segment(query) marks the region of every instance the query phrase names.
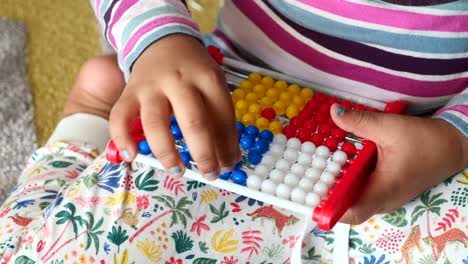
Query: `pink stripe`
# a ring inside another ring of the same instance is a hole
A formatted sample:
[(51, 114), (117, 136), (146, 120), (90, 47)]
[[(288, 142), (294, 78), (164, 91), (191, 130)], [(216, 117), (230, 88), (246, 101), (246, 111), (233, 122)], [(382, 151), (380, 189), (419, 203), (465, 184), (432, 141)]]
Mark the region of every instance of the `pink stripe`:
[(468, 15), (441, 16), (425, 14), (421, 14), (399, 10), (386, 9), (383, 7), (376, 7), (340, 0), (297, 0), (297, 1), (312, 7), (317, 8), (330, 13), (347, 18), (371, 23), (400, 28), (414, 30), (439, 31), (446, 32), (464, 32), (468, 31)]
[(100, 9), (101, 1), (103, 0), (96, 0), (95, 8), (96, 10), (96, 17), (99, 18), (100, 18)]
[(234, 0), (235, 5), (254, 23), (278, 46), (288, 53), (313, 67), (325, 72), (338, 76), (375, 86), (390, 91), (413, 96), (428, 97), (444, 96), (452, 94), (458, 93), (468, 84), (468, 78), (463, 78), (446, 81), (421, 81), (400, 77), (385, 73), (372, 69), (344, 62), (319, 52), (306, 44), (297, 39), (276, 23), (274, 19), (267, 14), (257, 5), (242, 5), (242, 0)]
[(107, 32), (107, 37), (113, 46), (116, 47), (115, 39), (112, 33), (113, 26), (117, 23), (123, 14), (131, 7), (139, 1), (137, 0), (123, 0), (115, 12), (111, 22), (109, 25)]
[(190, 27), (196, 31), (198, 30), (196, 24), (188, 19), (184, 18), (171, 16), (166, 16), (168, 17), (163, 17), (152, 21), (148, 23), (142, 27), (130, 38), (125, 47), (123, 51), (123, 57), (125, 58), (130, 52), (134, 47), (135, 45), (142, 36), (153, 29), (166, 24), (172, 23), (176, 23), (185, 25)]
[(444, 112), (449, 111), (456, 111), (461, 113), (466, 116), (468, 116), (468, 107), (463, 105), (454, 105), (456, 106), (452, 106), (444, 108), (438, 110), (434, 115), (439, 115)]

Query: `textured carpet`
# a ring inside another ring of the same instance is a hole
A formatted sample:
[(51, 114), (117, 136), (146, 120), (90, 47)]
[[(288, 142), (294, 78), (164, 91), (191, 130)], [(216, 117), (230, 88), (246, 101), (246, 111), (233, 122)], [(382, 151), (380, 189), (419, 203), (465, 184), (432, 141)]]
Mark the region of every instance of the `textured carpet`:
[(32, 92), (35, 111), (35, 123), (37, 130), (39, 144), (44, 144), (60, 119), (64, 102), (81, 64), (89, 58), (102, 53), (98, 29), (91, 9), (89, 0), (0, 0), (0, 18), (14, 19), (24, 22), (27, 31), (28, 47), (27, 61), (28, 77)]
[(36, 146), (36, 135), (33, 120), (33, 114), (32, 101), (26, 75), (25, 58), (25, 49), (26, 37), (24, 27), (22, 23), (12, 21), (0, 20), (0, 147), (0, 205), (15, 183), (22, 170), (26, 161)]

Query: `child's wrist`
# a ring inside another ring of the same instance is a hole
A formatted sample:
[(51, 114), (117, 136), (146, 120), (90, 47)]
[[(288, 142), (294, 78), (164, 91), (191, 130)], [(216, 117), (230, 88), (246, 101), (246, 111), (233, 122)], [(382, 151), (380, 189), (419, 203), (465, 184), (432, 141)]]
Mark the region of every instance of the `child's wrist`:
[(436, 121), (438, 123), (440, 128), (443, 132), (442, 134), (445, 138), (447, 142), (451, 145), (453, 150), (455, 154), (453, 157), (458, 160), (457, 165), (458, 163), (458, 171), (462, 170), (468, 166), (468, 138), (460, 131), (454, 126), (448, 122), (442, 119), (437, 118), (432, 120)]

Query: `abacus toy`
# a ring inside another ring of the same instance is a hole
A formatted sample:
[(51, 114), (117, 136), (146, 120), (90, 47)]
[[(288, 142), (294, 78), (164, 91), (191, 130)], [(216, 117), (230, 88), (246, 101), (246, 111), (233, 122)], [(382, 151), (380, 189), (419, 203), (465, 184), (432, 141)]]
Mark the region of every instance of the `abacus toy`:
[[(215, 47), (208, 47), (212, 56), (223, 68), (226, 73), (229, 84), (234, 86), (231, 93), (236, 115), (240, 146), (243, 158), (236, 166), (232, 173), (222, 173), (218, 180), (210, 181), (203, 178), (197, 171), (196, 165), (192, 160), (175, 117), (171, 119), (170, 129), (173, 135), (181, 157), (187, 168), (184, 177), (195, 180), (289, 210), (297, 214), (310, 216), (322, 230), (330, 230), (353, 203), (361, 192), (364, 179), (372, 172), (376, 162), (376, 146), (373, 142), (358, 138), (336, 126), (330, 116), (330, 107), (334, 102), (351, 109), (391, 113), (403, 113), (406, 105), (400, 101), (387, 104), (332, 90), (276, 72), (224, 57)], [(144, 135), (140, 119), (133, 123), (132, 136), (138, 144), (139, 153), (135, 160), (162, 169), (164, 168), (152, 154)], [(107, 149), (106, 157), (109, 162), (119, 163), (124, 161), (111, 140)]]

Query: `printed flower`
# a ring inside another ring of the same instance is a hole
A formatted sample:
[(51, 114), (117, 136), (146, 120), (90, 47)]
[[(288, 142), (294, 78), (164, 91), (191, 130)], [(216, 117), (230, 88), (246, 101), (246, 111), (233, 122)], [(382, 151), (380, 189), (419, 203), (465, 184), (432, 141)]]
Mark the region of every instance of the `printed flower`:
[(2, 218), (3, 217), (11, 211), (11, 208), (7, 208), (3, 210), (0, 214), (0, 218)]
[(148, 196), (146, 195), (141, 195), (136, 198), (136, 200), (138, 209), (143, 210), (148, 208), (149, 204)]
[(283, 239), (282, 243), (283, 245), (287, 245), (290, 247), (288, 248), (293, 248), (296, 243), (299, 239), (300, 236), (290, 235), (287, 239)]
[(190, 231), (192, 232), (196, 231), (198, 236), (200, 236), (202, 228), (203, 229), (209, 231), (210, 229), (208, 225), (204, 223), (205, 218), (206, 220), (206, 215), (203, 215), (193, 223)]
[(228, 258), (225, 256), (223, 260), (222, 259), (221, 264), (238, 264), (239, 260), (238, 262), (238, 259), (235, 259), (234, 256), (232, 256), (229, 258)]
[(143, 240), (145, 241), (138, 241), (136, 245), (139, 250), (150, 260), (153, 262), (157, 262), (161, 261), (162, 255), (161, 247), (155, 243), (157, 242), (155, 241), (151, 241), (148, 239)]
[(171, 257), (170, 260), (165, 262), (165, 264), (181, 264), (183, 263), (182, 259), (177, 259), (177, 260), (173, 257)]

